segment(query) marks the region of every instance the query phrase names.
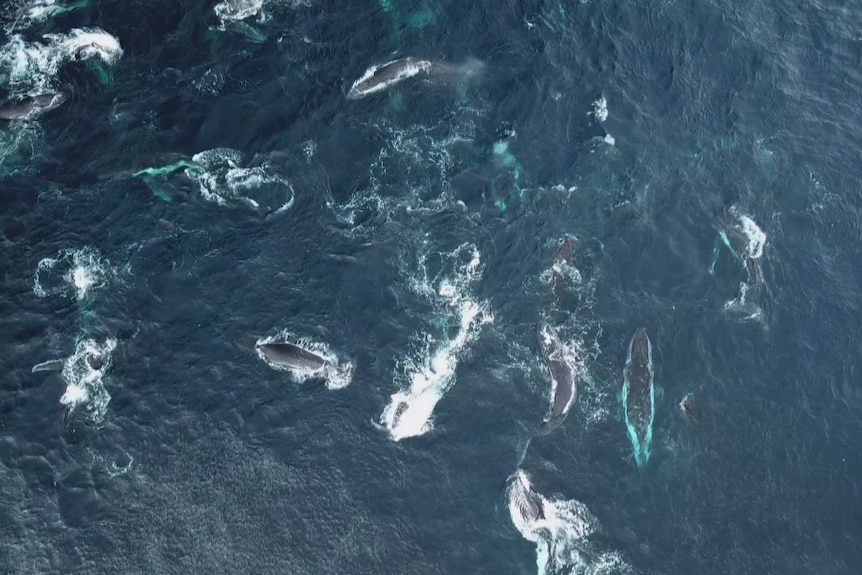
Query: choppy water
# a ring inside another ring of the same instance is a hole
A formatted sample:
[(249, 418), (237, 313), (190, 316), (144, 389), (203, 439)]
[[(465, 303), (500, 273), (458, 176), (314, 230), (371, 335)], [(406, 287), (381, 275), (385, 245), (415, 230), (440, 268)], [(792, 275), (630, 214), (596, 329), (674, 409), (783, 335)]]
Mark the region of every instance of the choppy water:
[[(66, 1), (27, 11), (4, 10), (0, 82), (6, 100), (62, 91), (63, 105), (36, 118), (6, 122), (0, 131), (3, 383), (0, 387), (0, 573), (664, 573), (858, 574), (862, 561), (862, 390), (857, 327), (862, 319), (860, 182), (862, 10), (855, 2), (382, 1), (269, 0), (232, 7), (224, 2)], [(638, 468), (619, 398), (632, 334), (645, 326), (652, 345), (656, 402), (650, 459)], [(549, 412), (551, 386), (538, 335), (551, 325), (566, 346), (579, 382), (575, 404), (553, 432), (530, 438)], [(351, 376), (336, 381), (273, 369), (255, 351), (256, 341), (301, 341)], [(442, 66), (366, 98), (347, 99), (348, 89), (369, 67), (408, 55)], [(516, 506), (511, 485), (529, 486), (534, 507)], [(566, 236), (574, 245), (568, 262), (554, 256)], [(543, 509), (542, 518), (522, 518), (523, 509)], [(694, 402), (690, 417), (678, 405), (686, 396)]]

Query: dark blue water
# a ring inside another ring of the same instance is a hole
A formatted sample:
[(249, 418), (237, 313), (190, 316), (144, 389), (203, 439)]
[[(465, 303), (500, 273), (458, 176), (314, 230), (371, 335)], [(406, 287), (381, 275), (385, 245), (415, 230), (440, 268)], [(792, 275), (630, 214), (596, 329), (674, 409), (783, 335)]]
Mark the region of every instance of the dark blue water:
[[(3, 284), (0, 407), (0, 573), (494, 573), (536, 573), (535, 547), (512, 524), (503, 486), (519, 464), (528, 433), (546, 414), (550, 382), (542, 367), (537, 332), (548, 321), (579, 343), (584, 370), (578, 401), (557, 431), (531, 441), (521, 464), (545, 497), (583, 501), (601, 523), (594, 547), (621, 554), (626, 568), (578, 572), (852, 574), (862, 569), (862, 385), (858, 326), (862, 320), (862, 199), (860, 195), (862, 8), (851, 2), (637, 2), (275, 1), (265, 3), (261, 15), (219, 31), (213, 2), (95, 2), (16, 31), (26, 42), (91, 26), (117, 37), (125, 53), (113, 67), (94, 60), (66, 61), (51, 78), (69, 100), (36, 120), (3, 125), (0, 260)], [(458, 319), (414, 287), (419, 278), (452, 275), (444, 256), (467, 242), (481, 253), (481, 275), (462, 292), (493, 314), (460, 354), (453, 384), (435, 407), (432, 430), (395, 442), (377, 423), (392, 394), (406, 386), (405, 364), (419, 359), (426, 334), (439, 343), (456, 337)], [(637, 469), (618, 400), (630, 338), (643, 325), (652, 340), (657, 397), (652, 457)], [(249, 192), (258, 206), (228, 194), (215, 202), (184, 172), (149, 180), (131, 175), (219, 148), (241, 152), (241, 166), (287, 180), (295, 193), (291, 207), (275, 211), (288, 196), (273, 180)], [(284, 330), (324, 343), (357, 366), (349, 387), (329, 390), (318, 378), (299, 384), (255, 356), (254, 341)], [(30, 371), (38, 362), (67, 358), (84, 339), (117, 342), (102, 382), (110, 397), (102, 418), (60, 404), (68, 383), (59, 371)], [(766, 234), (759, 287), (745, 311), (725, 309), (751, 277), (729, 249), (716, 249), (731, 213), (745, 214)], [(415, 78), (369, 98), (346, 100), (349, 86), (371, 65), (410, 55), (451, 65), (452, 74)], [(565, 234), (578, 238), (573, 260), (583, 283), (557, 294), (540, 280)], [(85, 248), (97, 251), (103, 278), (80, 298), (62, 274), (75, 267), (57, 253)], [(701, 407), (701, 418), (687, 419), (677, 405), (689, 393)], [(41, 297), (34, 292), (34, 274), (57, 288)], [(63, 260), (41, 277), (37, 267), (45, 257)], [(469, 78), (462, 67), (471, 57), (483, 63)], [(4, 95), (18, 91), (4, 70)], [(606, 122), (592, 107), (605, 98)], [(507, 153), (492, 151), (507, 133)]]

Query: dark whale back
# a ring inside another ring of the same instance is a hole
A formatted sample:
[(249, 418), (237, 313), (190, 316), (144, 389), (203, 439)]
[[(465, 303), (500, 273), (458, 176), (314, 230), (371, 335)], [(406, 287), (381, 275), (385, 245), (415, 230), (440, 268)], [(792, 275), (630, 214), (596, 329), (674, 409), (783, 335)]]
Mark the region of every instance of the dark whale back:
[(651, 345), (647, 334), (645, 328), (639, 328), (636, 332), (631, 341), (630, 354), (630, 359), (627, 369), (629, 372), (629, 382), (633, 390), (638, 390), (649, 386), (651, 377)]
[(8, 102), (0, 108), (0, 119), (7, 120), (13, 120), (24, 119), (47, 112), (61, 105), (65, 100), (65, 96), (59, 93), (46, 93), (30, 97), (14, 102)]
[(376, 85), (394, 81), (409, 66), (412, 60), (411, 57), (390, 62), (383, 65), (376, 70), (373, 75), (364, 81), (357, 85), (357, 90), (364, 91)]
[(567, 360), (565, 349), (556, 332), (547, 326), (540, 336), (542, 344), (544, 360), (554, 384), (554, 394), (552, 398), (550, 410), (538, 432), (545, 435), (557, 427), (564, 420), (567, 413), (576, 398), (577, 388), (575, 368)]
[(329, 362), (321, 356), (290, 343), (286, 342), (272, 342), (270, 343), (257, 344), (257, 348), (262, 352), (267, 359), (276, 364), (291, 369), (295, 369), (312, 371), (316, 371), (325, 367)]
[(640, 327), (632, 337), (628, 359), (624, 371), (623, 401), (627, 429), (633, 445), (635, 460), (639, 468), (644, 466), (650, 457), (655, 411), (652, 353), (651, 343), (645, 329)]
[(386, 63), (368, 70), (365, 75), (355, 82), (348, 93), (348, 98), (357, 98), (386, 89), (388, 87), (424, 72), (428, 72), (431, 68), (431, 63), (411, 57), (407, 57)]
[(566, 237), (558, 248), (555, 254), (554, 262), (561, 265), (564, 264), (571, 264), (573, 255), (573, 244), (571, 238)]

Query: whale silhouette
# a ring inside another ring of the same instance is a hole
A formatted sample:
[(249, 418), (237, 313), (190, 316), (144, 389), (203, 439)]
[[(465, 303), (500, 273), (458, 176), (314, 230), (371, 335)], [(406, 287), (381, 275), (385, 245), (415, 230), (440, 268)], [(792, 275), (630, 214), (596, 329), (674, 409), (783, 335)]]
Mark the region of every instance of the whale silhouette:
[(627, 360), (624, 370), (624, 380), (622, 392), (622, 399), (626, 426), (633, 448), (633, 454), (638, 467), (643, 467), (650, 457), (655, 411), (655, 392), (652, 353), (652, 346), (645, 328), (638, 328), (631, 341)]
[(322, 370), (331, 364), (329, 361), (318, 355), (294, 344), (286, 342), (272, 342), (268, 343), (257, 343), (256, 348), (271, 362), (281, 367), (289, 369), (307, 372), (316, 372)]
[(540, 338), (544, 360), (552, 382), (550, 408), (537, 433), (543, 435), (549, 433), (562, 423), (576, 398), (577, 392), (576, 369), (569, 348), (563, 344), (555, 330), (545, 324), (540, 332)]

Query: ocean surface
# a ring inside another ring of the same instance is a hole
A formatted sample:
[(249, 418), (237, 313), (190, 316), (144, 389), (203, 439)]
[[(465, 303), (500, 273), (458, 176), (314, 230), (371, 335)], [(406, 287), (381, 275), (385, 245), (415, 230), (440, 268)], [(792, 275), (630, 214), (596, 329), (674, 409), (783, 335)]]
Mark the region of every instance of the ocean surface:
[[(240, 6), (206, 0), (58, 0), (40, 5), (13, 0), (0, 9), (0, 95), (7, 104), (42, 93), (63, 94), (57, 108), (0, 124), (0, 368), (0, 574), (667, 574), (857, 574), (862, 572), (862, 267), (862, 5), (853, 1), (627, 0), (247, 0)], [(636, 438), (621, 397), (637, 328), (646, 328), (652, 355), (648, 377), (649, 453), (636, 457)], [(551, 377), (542, 337), (557, 333), (578, 391), (553, 431), (536, 434), (562, 387)], [(374, 66), (410, 55), (433, 68), (365, 97), (348, 98), (352, 84)], [(268, 360), (258, 344), (289, 341), (324, 358), (325, 369), (305, 373)], [(512, 486), (528, 486), (541, 513), (531, 519), (518, 516)]]

